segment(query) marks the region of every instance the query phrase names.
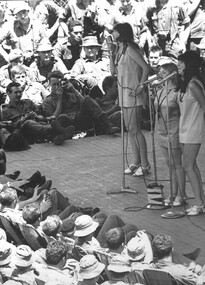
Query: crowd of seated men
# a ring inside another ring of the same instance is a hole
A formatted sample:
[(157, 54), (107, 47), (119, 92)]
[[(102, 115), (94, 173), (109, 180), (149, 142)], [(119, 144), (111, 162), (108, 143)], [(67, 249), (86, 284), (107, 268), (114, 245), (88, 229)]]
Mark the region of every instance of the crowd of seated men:
[(6, 168), (6, 156), (4, 150), (0, 150), (0, 259), (0, 284), (31, 284), (35, 285), (42, 284), (54, 285), (79, 284), (116, 284), (120, 282), (124, 284), (145, 284), (144, 269), (155, 269), (168, 272), (181, 284), (203, 284), (205, 277), (204, 267), (196, 262), (201, 249), (185, 254), (174, 248), (174, 244), (171, 236), (164, 234), (153, 235), (144, 229), (139, 229), (137, 225), (126, 223), (117, 215), (109, 215), (98, 208), (89, 206), (84, 208), (70, 204), (68, 197), (63, 196), (57, 189), (52, 187), (52, 181), (48, 179), (38, 171), (26, 179), (20, 179), (20, 171), (9, 174)]
[[(28, 1), (1, 1), (0, 6), (0, 99), (1, 103), (0, 116), (0, 146), (7, 150), (18, 150), (27, 149), (28, 145), (38, 142), (52, 141), (56, 145), (61, 145), (66, 140), (73, 138), (74, 134), (84, 131), (88, 134), (112, 134), (120, 131), (120, 111), (117, 100), (117, 88), (116, 79), (110, 77), (109, 56), (106, 40), (111, 34), (115, 24), (121, 22), (128, 22), (132, 25), (135, 40), (148, 62), (151, 54), (158, 49), (161, 54), (175, 58), (186, 49), (197, 49), (204, 58), (204, 6), (203, 1), (183, 1), (183, 5), (170, 0), (149, 0), (139, 1), (129, 0), (107, 1), (82, 0), (58, 1), (26, 0)], [(145, 106), (145, 112), (144, 124), (147, 129), (146, 122), (149, 112)], [(150, 60), (150, 75), (154, 74)]]

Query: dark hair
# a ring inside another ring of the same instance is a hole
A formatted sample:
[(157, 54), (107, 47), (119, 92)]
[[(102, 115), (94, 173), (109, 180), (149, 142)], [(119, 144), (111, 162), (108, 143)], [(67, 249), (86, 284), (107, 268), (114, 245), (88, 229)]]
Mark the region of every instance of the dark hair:
[(48, 244), (46, 250), (46, 260), (49, 265), (57, 265), (66, 255), (66, 246), (62, 241), (56, 240), (57, 241), (52, 241), (49, 243)]
[(5, 174), (6, 170), (6, 155), (3, 149), (0, 149), (0, 175)]
[(27, 205), (23, 208), (22, 215), (23, 219), (29, 224), (34, 224), (41, 216), (41, 212), (37, 203), (32, 203), (28, 205)]
[(11, 81), (13, 82), (9, 83), (6, 89), (7, 94), (8, 93), (11, 93), (12, 92), (12, 88), (15, 87), (21, 87), (20, 83), (15, 82)]
[(80, 21), (76, 20), (73, 20), (72, 18), (70, 19), (69, 19), (67, 23), (69, 32), (73, 32), (75, 26), (79, 26), (83, 27), (82, 23)]
[(118, 79), (114, 76), (106, 76), (103, 81), (102, 84), (102, 88), (105, 93), (107, 89), (107, 88), (111, 88), (113, 85), (117, 80)]
[(60, 71), (56, 71), (58, 70), (51, 72), (48, 77), (49, 81), (51, 78), (62, 79), (64, 78), (64, 74)]
[(192, 78), (195, 77), (197, 77), (200, 81), (200, 67), (202, 63), (202, 59), (201, 59), (199, 54), (196, 51), (190, 50), (178, 56), (178, 61), (180, 61), (184, 62), (185, 66), (184, 74), (184, 78), (179, 81), (179, 84), (177, 89), (181, 91), (183, 93), (187, 92), (186, 91), (187, 86)]
[(121, 227), (117, 227), (112, 229), (111, 229), (107, 232), (105, 236), (107, 244), (109, 249), (118, 249), (125, 241), (125, 235), (123, 229)]
[(7, 188), (3, 190), (0, 193), (0, 203), (3, 204), (1, 205), (5, 207), (7, 206), (11, 206), (13, 202), (17, 199), (17, 191), (15, 189), (11, 188)]
[(173, 241), (171, 237), (171, 236), (163, 234), (158, 234), (160, 235), (155, 236), (152, 242), (153, 255), (158, 259), (161, 259), (170, 255), (171, 252), (173, 247)]
[(116, 39), (120, 42), (122, 42), (126, 44), (132, 42), (134, 42), (134, 35), (133, 30), (130, 24), (128, 23), (119, 23), (114, 26), (113, 30), (115, 30), (119, 33), (119, 37)]
[(159, 52), (161, 57), (162, 53), (162, 51), (161, 47), (157, 45), (154, 45), (150, 47), (149, 52), (150, 53), (151, 52), (156, 53), (154, 52)]

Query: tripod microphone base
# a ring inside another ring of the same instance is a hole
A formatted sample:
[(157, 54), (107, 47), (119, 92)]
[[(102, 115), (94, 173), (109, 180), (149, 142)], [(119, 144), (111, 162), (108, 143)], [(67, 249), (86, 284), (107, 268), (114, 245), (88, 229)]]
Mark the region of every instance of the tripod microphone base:
[(166, 209), (171, 207), (163, 204), (162, 205), (148, 204), (146, 207), (146, 209), (151, 210), (161, 210)]
[(162, 218), (169, 219), (174, 219), (181, 218), (185, 216), (185, 213), (182, 211), (169, 211), (161, 215)]
[(113, 190), (107, 191), (106, 194), (120, 194), (127, 193), (138, 194), (138, 191), (130, 189), (129, 186), (123, 186), (122, 185), (121, 190), (115, 190), (117, 191)]

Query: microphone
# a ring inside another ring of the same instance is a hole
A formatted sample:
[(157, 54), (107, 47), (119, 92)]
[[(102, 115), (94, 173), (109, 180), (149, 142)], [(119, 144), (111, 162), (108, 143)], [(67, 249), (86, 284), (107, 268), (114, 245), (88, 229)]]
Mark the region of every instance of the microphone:
[(151, 76), (150, 76), (148, 80), (143, 82), (141, 85), (145, 85), (150, 83), (158, 79), (158, 75), (153, 75)]
[(158, 81), (154, 82), (154, 85), (159, 85), (163, 83), (174, 76), (175, 75), (178, 73), (175, 71), (173, 72), (163, 79), (159, 81), (157, 80)]

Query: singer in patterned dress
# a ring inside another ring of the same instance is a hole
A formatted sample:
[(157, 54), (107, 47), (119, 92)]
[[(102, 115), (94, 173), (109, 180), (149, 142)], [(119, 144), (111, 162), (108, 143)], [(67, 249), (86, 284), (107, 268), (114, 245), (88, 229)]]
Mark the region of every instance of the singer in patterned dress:
[(119, 103), (122, 108), (123, 106), (124, 119), (125, 125), (129, 136), (133, 154), (133, 162), (125, 171), (126, 174), (132, 174), (135, 176), (140, 176), (150, 174), (150, 166), (147, 155), (147, 146), (145, 138), (141, 130), (140, 124), (142, 112), (142, 108), (145, 103), (145, 94), (143, 82), (147, 79), (149, 72), (149, 68), (143, 57), (137, 44), (134, 43), (134, 39), (132, 27), (127, 23), (118, 23), (113, 30), (113, 37), (116, 44), (115, 52), (110, 51), (110, 64), (111, 74), (113, 75), (117, 74), (119, 97)]

